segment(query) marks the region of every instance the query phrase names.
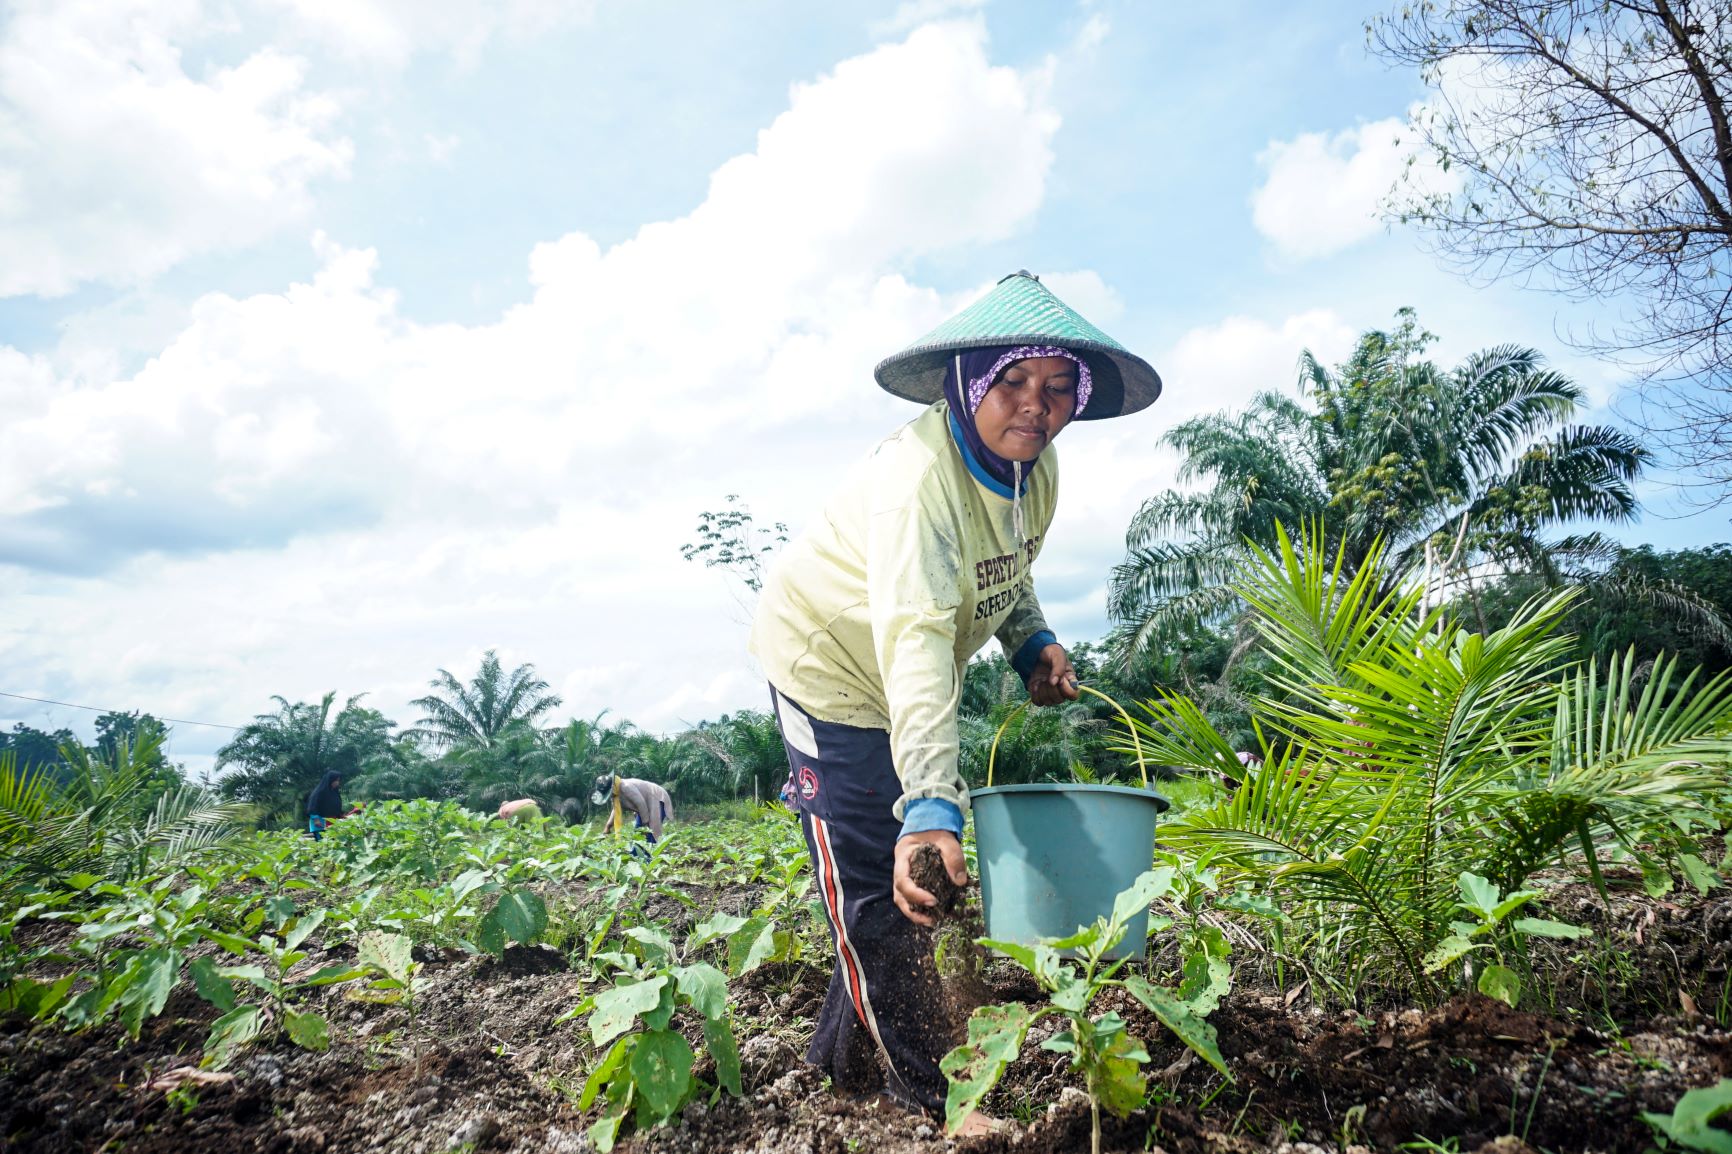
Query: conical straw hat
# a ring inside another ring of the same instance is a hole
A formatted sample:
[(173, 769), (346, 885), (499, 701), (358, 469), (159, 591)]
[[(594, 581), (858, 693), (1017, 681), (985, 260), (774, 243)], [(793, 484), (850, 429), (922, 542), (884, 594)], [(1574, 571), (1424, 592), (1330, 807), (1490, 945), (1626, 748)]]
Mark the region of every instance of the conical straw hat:
[(894, 395), (928, 405), (941, 398), (945, 368), (956, 351), (995, 346), (1058, 345), (1080, 354), (1089, 364), (1094, 390), (1079, 420), (1103, 419), (1136, 412), (1152, 404), (1161, 393), (1161, 379), (1152, 367), (1105, 334), (1056, 297), (1030, 272), (1020, 271), (1002, 278), (990, 293), (903, 350), (882, 361), (874, 372), (879, 385)]

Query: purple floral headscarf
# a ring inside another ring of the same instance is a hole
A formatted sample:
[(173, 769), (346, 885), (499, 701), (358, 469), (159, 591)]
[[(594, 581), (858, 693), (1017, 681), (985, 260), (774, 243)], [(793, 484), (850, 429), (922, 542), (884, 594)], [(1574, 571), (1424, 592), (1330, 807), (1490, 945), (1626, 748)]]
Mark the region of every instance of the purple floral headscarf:
[[(1079, 370), (1073, 419), (1083, 411), (1092, 392), (1092, 376), (1088, 364), (1077, 354), (1058, 346), (998, 346), (963, 351), (952, 356), (946, 370), (943, 389), (967, 449), (992, 477), (1007, 487), (1015, 487), (1017, 474), (1026, 479), (1032, 468), (1032, 462), (1025, 463), (1020, 471), (1013, 469), (1013, 464), (987, 448), (976, 427), (975, 415), (983, 399), (1003, 371), (1015, 362), (1032, 358), (1061, 357), (1073, 362)], [(965, 394), (957, 375), (958, 363), (961, 369), (961, 379), (967, 382)]]
[[(1059, 357), (1072, 361), (1078, 368), (1078, 380), (1075, 391), (1076, 397), (1073, 419), (1083, 411), (1092, 393), (1092, 375), (1086, 362), (1068, 350), (1057, 346), (1020, 346), (1004, 350), (992, 363), (988, 370), (976, 376), (971, 373), (967, 393), (968, 411), (971, 416), (977, 410), (986, 393), (996, 381), (1000, 373), (1017, 361), (1036, 358)], [(965, 372), (969, 371), (966, 354), (964, 360)], [(1000, 350), (983, 350), (989, 352)]]

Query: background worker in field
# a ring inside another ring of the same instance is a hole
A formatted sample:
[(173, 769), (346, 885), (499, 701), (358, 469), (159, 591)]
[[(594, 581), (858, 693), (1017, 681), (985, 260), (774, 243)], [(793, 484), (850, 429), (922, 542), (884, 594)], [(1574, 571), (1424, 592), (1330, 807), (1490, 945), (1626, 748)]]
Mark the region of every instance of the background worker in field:
[(596, 778), (590, 801), (593, 806), (606, 806), (610, 810), (603, 832), (615, 831), (614, 798), (619, 799), (618, 816), (627, 821), (635, 819), (637, 828), (644, 829), (652, 845), (660, 841), (665, 822), (672, 819), (673, 813), (670, 795), (660, 784), (641, 779), (621, 778), (612, 774), (603, 774)]
[(516, 824), (523, 824), (540, 819), (542, 815), (539, 805), (535, 800), (526, 798), (509, 800), (501, 804), (497, 812), (498, 819)]
[[(923, 414), (878, 446), (806, 532), (789, 545), (768, 573), (753, 626), (751, 649), (766, 672), (791, 771), (791, 783), (839, 958), (806, 1060), (825, 1069), (840, 1089), (862, 1089), (861, 1054), (883, 1058), (892, 1095), (928, 1110), (941, 1110), (946, 1090), (938, 1059), (956, 1041), (932, 964), (930, 894), (912, 881), (908, 866), (917, 846), (932, 845), (957, 886), (969, 881), (960, 842), (969, 797), (959, 771), (958, 707), (966, 662), (996, 636), (1039, 705), (1077, 697), (1072, 663), (1044, 619), (1031, 577), (1056, 505), (1057, 463), (1048, 445), (1072, 420), (1111, 417), (1145, 408), (1161, 389), (1156, 372), (1069, 309), (1027, 273), (1018, 273), (921, 341), (879, 365), (875, 376), (886, 391), (927, 405)], [(979, 1132), (991, 1124), (974, 1116), (962, 1132)]]
[(331, 821), (340, 819), (362, 811), (359, 804), (346, 809), (340, 795), (342, 776), (340, 772), (332, 770), (324, 773), (319, 784), (310, 791), (306, 801), (306, 808), (308, 819), (308, 832), (315, 841), (321, 840)]

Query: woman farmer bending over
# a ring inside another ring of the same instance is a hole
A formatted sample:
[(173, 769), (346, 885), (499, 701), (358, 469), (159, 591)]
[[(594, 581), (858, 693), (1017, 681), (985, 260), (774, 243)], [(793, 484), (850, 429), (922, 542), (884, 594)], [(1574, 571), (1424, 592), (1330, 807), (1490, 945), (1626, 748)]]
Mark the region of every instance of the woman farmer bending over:
[[(666, 789), (656, 783), (641, 779), (620, 778), (612, 774), (601, 774), (595, 780), (590, 804), (598, 806), (611, 805), (616, 797), (619, 803), (617, 815), (621, 820), (635, 817), (636, 827), (645, 830), (651, 844), (659, 843), (665, 822), (672, 818), (671, 798)], [(604, 827), (604, 832), (614, 832), (616, 814), (611, 812)]]
[[(966, 662), (995, 636), (1039, 705), (1077, 697), (1072, 663), (1044, 620), (1029, 572), (1043, 545), (1056, 502), (1057, 463), (1049, 444), (1073, 421), (1112, 417), (1147, 407), (1161, 389), (1156, 373), (1069, 309), (1027, 273), (1017, 273), (919, 343), (877, 366), (877, 380), (890, 393), (927, 404), (923, 414), (879, 445), (811, 527), (787, 547), (767, 576), (752, 632), (752, 650), (765, 670), (790, 766), (793, 792), (839, 957), (807, 1058), (842, 1087), (858, 1086), (874, 1051), (885, 1061), (891, 1094), (926, 1109), (941, 1110), (946, 1088), (937, 1061), (956, 1041), (941, 1000), (927, 927), (934, 897), (911, 881), (909, 866), (916, 846), (933, 845), (958, 886), (969, 881), (960, 840), (968, 798), (958, 767), (958, 709)], [(973, 1117), (964, 1132), (989, 1125)]]

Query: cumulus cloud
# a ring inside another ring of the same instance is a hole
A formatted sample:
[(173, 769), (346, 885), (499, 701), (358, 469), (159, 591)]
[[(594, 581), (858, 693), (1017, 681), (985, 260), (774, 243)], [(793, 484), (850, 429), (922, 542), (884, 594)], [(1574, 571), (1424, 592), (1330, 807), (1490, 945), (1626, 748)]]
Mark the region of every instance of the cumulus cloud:
[(1334, 365), (1346, 358), (1359, 334), (1331, 309), (1315, 309), (1286, 317), (1277, 323), (1256, 317), (1234, 316), (1188, 331), (1178, 340), (1165, 361), (1177, 386), (1163, 402), (1172, 402), (1163, 415), (1172, 423), (1206, 412), (1243, 408), (1258, 391), (1291, 389), (1297, 379), (1299, 354), (1308, 349), (1325, 364)]
[(977, 11), (984, 7), (986, 0), (902, 0), (890, 17), (874, 25), (872, 31), (875, 35), (886, 36), (901, 35), (921, 25), (960, 14)]
[[(1387, 118), (1335, 133), (1303, 133), (1288, 141), (1273, 141), (1258, 158), (1267, 175), (1252, 197), (1253, 223), (1283, 256), (1302, 261), (1327, 256), (1370, 238), (1384, 228), (1381, 216), (1384, 203), (1404, 175), (1418, 188), (1448, 189), (1459, 182), (1456, 177), (1441, 171), (1431, 159), (1416, 152), (1419, 138), (1408, 118)], [(1424, 114), (1417, 106), (1413, 115)]]
[(24, 294), (60, 295), (89, 280), (132, 285), (194, 254), (248, 245), (307, 215), (314, 183), (347, 174), (353, 147), (335, 128), (341, 108), (334, 97), (307, 89), (303, 60), (268, 48), (190, 76), (181, 47), (205, 31), (205, 15), (196, 0), (156, 3), (134, 0), (20, 0), (0, 29), (0, 268), (0, 297)]
[[(940, 321), (964, 300), (909, 281), (899, 270), (921, 254), (1014, 236), (1040, 207), (1057, 125), (1045, 66), (1029, 73), (991, 64), (978, 22), (928, 25), (798, 86), (752, 150), (720, 165), (698, 207), (606, 249), (579, 231), (538, 245), (528, 256), (529, 299), (486, 325), (421, 325), (405, 319), (373, 252), (318, 239), (318, 274), (280, 292), (197, 300), (184, 327), (139, 372), (117, 378), (60, 372), (47, 359), (0, 350), (0, 399), (13, 419), (0, 426), (0, 559), (22, 591), (9, 608), (89, 641), (80, 657), (33, 628), (0, 629), (0, 649), (12, 668), (39, 670), (44, 684), (215, 721), (252, 713), (267, 695), (372, 687), (381, 706), (400, 710), (436, 665), (455, 669), (492, 644), (537, 662), (580, 712), (610, 704), (647, 725), (674, 725), (748, 691), (742, 631), (723, 580), (677, 556), (698, 513), (738, 491), (762, 517), (798, 523), (813, 514), (848, 462), (913, 413), (870, 383), (875, 360)], [(1056, 278), (1092, 306), (1111, 308), (1112, 292), (1091, 273)], [(1022, 180), (993, 177), (1005, 155), (1022, 157)]]
[(444, 165), (449, 163), (459, 148), (461, 140), (456, 134), (442, 135), (427, 133), (424, 138), (429, 158), (436, 164)]
[(500, 36), (529, 37), (565, 22), (589, 19), (595, 5), (584, 0), (324, 0), (262, 0), (265, 5), (283, 11), (295, 25), (339, 54), (400, 69), (419, 51), (449, 52), (463, 65), (471, 64), (488, 42)]

